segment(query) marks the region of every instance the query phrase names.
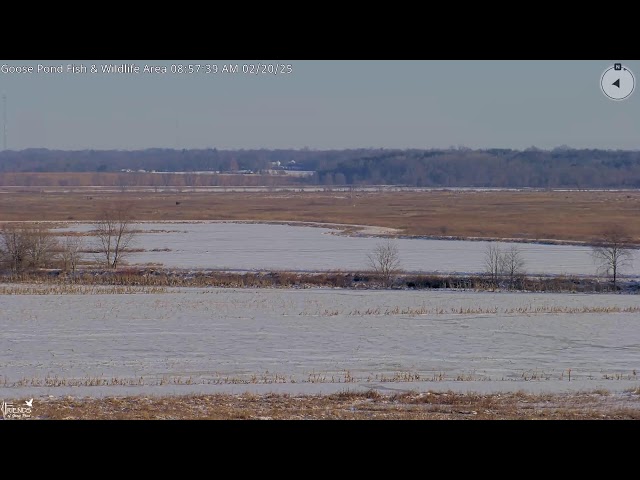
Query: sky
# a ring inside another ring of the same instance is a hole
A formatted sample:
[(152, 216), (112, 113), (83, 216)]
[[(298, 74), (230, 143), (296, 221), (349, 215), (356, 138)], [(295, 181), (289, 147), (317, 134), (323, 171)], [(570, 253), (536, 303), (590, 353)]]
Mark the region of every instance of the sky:
[[(6, 122), (7, 149), (43, 148), (73, 150), (91, 149), (200, 148), (238, 149), (279, 148), (339, 149), (350, 148), (445, 148), (462, 146), (470, 148), (552, 148), (565, 145), (575, 148), (640, 149), (640, 92), (638, 88), (627, 100), (615, 102), (605, 97), (600, 88), (601, 74), (615, 62), (621, 62), (636, 75), (640, 75), (640, 61), (611, 60), (583, 61), (408, 61), (232, 60), (146, 61), (88, 60), (0, 61), (1, 71), (18, 66), (34, 66), (34, 73), (0, 73), (0, 93), (6, 95)], [(253, 74), (251, 65), (291, 65), (291, 74)], [(102, 65), (138, 65), (140, 73), (101, 73)], [(202, 65), (198, 73), (171, 73), (171, 65)], [(143, 73), (144, 65), (165, 66), (168, 73)], [(63, 73), (37, 72), (37, 65), (62, 67)], [(67, 65), (85, 65), (87, 73), (68, 73)], [(238, 66), (239, 73), (223, 72), (223, 65)], [(206, 65), (218, 67), (218, 73), (206, 73)], [(91, 65), (98, 67), (98, 73), (90, 73)]]

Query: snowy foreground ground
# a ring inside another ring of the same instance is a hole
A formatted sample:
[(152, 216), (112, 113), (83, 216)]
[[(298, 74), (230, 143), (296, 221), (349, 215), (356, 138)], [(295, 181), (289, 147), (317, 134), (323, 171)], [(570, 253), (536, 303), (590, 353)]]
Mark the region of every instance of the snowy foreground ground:
[(412, 390), (564, 392), (603, 389), (620, 393), (640, 386), (640, 318), (637, 295), (611, 295), (323, 290), (175, 289), (160, 294), (104, 295), (0, 295), (0, 400), (47, 396), (86, 396), (253, 392), (322, 393), (375, 389), (384, 392)]

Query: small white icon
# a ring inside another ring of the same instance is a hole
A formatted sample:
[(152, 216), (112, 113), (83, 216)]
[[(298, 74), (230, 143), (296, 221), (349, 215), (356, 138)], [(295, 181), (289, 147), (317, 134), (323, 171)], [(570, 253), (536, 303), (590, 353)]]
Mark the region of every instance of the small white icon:
[(635, 86), (635, 78), (632, 72), (622, 64), (617, 63), (604, 71), (601, 78), (601, 88), (604, 94), (609, 98), (613, 100), (623, 100), (627, 98), (633, 93)]
[(33, 406), (32, 403), (33, 405), (33, 398), (29, 399), (31, 400), (26, 400), (25, 403), (26, 406), (30, 408), (34, 407)]

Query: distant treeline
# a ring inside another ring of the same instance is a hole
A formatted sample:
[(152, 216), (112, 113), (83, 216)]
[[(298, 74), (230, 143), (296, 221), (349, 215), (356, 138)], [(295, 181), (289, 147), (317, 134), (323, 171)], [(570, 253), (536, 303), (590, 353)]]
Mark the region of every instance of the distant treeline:
[(283, 182), (285, 183), (331, 185), (374, 185), (389, 184), (422, 187), (569, 188), (640, 188), (640, 151), (626, 151), (559, 149), (547, 151), (532, 148), (523, 151), (504, 149), (475, 150), (463, 149), (439, 150), (401, 150), (379, 149), (329, 150), (190, 150), (149, 149), (138, 151), (59, 151), (40, 149), (0, 152), (0, 173), (39, 172), (76, 172), (113, 173), (122, 170), (176, 172), (233, 172), (250, 171), (256, 174), (272, 174), (279, 169), (315, 171), (315, 175)]

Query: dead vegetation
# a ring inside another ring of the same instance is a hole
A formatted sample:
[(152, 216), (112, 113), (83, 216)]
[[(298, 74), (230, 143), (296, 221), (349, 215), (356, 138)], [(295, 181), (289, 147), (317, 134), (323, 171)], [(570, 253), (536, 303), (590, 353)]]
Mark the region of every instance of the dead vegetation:
[[(64, 285), (76, 284), (91, 286), (174, 287), (219, 288), (333, 288), (368, 289), (389, 288), (411, 290), (427, 290), (450, 289), (468, 291), (495, 291), (496, 287), (490, 277), (481, 275), (448, 275), (395, 273), (392, 284), (374, 272), (296, 272), (280, 271), (234, 272), (211, 270), (166, 269), (154, 267), (128, 267), (115, 270), (111, 269), (79, 268), (65, 271), (60, 269), (24, 271), (15, 273), (8, 271), (0, 272), (0, 282), (21, 285), (51, 285), (51, 293), (65, 293)], [(528, 292), (601, 293), (614, 291), (611, 283), (592, 278), (568, 276), (536, 277), (522, 277), (512, 285), (505, 282), (505, 288)], [(616, 289), (633, 293), (638, 289), (637, 283), (627, 280), (619, 280)], [(20, 293), (20, 287), (8, 286), (16, 294)], [(46, 293), (47, 288), (40, 288)]]
[(359, 392), (345, 390), (336, 394), (299, 396), (285, 394), (199, 395), (160, 397), (117, 397), (98, 399), (82, 399), (66, 398), (35, 401), (33, 410), (35, 419), (89, 419), (108, 420), (117, 419), (138, 420), (161, 419), (238, 419), (258, 420), (287, 419), (425, 419), (453, 420), (522, 419), (640, 419), (640, 399), (634, 394), (612, 395), (605, 390), (567, 394), (548, 394), (534, 395), (521, 392), (493, 394), (442, 392), (409, 392), (385, 395), (374, 390)]
[[(313, 371), (306, 374), (281, 374), (267, 371), (259, 374), (231, 374), (219, 372), (211, 372), (205, 375), (188, 375), (172, 374), (132, 376), (99, 376), (68, 377), (56, 375), (25, 377), (12, 381), (5, 376), (1, 378), (0, 386), (7, 388), (42, 387), (52, 388), (59, 387), (110, 387), (119, 386), (140, 387), (249, 385), (341, 384), (376, 383), (388, 384), (409, 383), (473, 382), (478, 381), (484, 382), (497, 381), (505, 382), (518, 381), (530, 382), (561, 381), (571, 382), (572, 376), (576, 380), (576, 372), (572, 369), (548, 371), (536, 370), (524, 370), (518, 378), (492, 377), (475, 371), (447, 373), (443, 371), (401, 371), (381, 373), (364, 373), (358, 374), (347, 370), (340, 372), (325, 372)], [(597, 378), (590, 374), (578, 375), (589, 380), (598, 380), (637, 381), (638, 377), (636, 369), (629, 372), (601, 372)]]

